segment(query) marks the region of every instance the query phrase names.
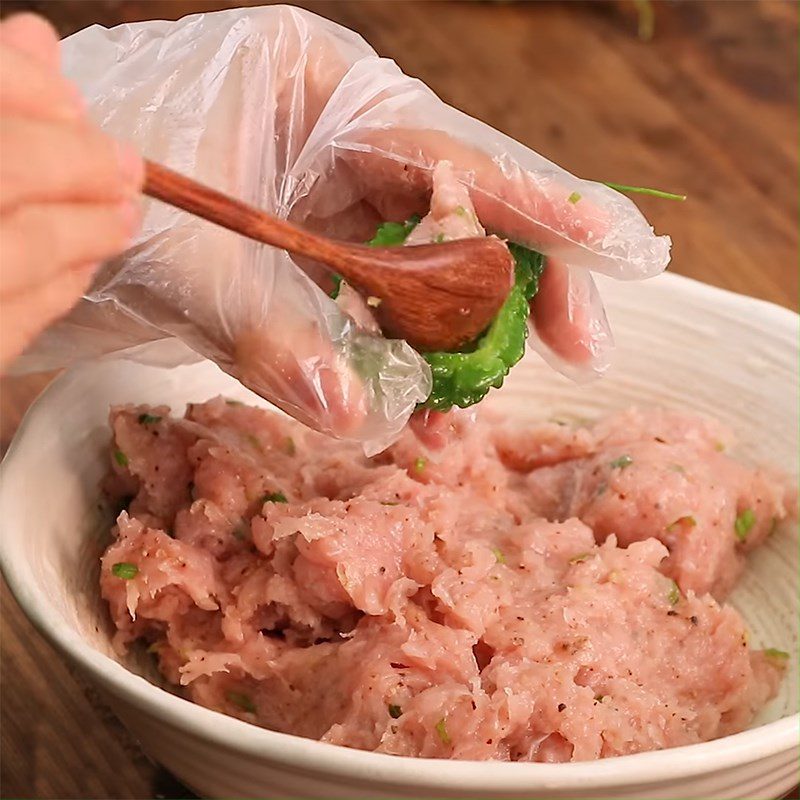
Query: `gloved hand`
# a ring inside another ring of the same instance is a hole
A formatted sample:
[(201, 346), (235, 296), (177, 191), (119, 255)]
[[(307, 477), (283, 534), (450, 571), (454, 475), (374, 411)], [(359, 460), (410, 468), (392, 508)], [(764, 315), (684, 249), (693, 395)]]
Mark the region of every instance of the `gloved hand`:
[[(577, 376), (600, 372), (606, 367), (612, 338), (589, 270), (601, 271), (621, 279), (645, 278), (662, 271), (668, 261), (669, 239), (655, 236), (631, 200), (603, 186), (577, 179), (520, 144), (442, 103), (425, 85), (402, 74), (393, 62), (379, 58), (358, 35), (312, 14), (285, 6), (201, 14), (174, 22), (146, 22), (107, 30), (94, 26), (64, 42), (65, 70), (88, 95), (91, 113), (107, 133), (132, 139), (146, 156), (219, 189), (312, 228), (344, 239), (367, 240), (381, 221), (426, 212), (434, 163), (447, 158), (468, 187), (483, 226), (547, 254), (548, 264), (532, 308), (536, 345), (558, 367)], [(31, 353), (26, 363), (44, 367), (144, 340), (175, 336), (302, 421), (332, 435), (361, 440), (369, 453), (381, 449), (396, 436), (431, 386), (426, 364), (405, 342), (388, 341), (359, 329), (312, 280), (326, 286), (326, 276), (316, 265), (305, 263), (302, 272), (285, 253), (261, 246), (153, 201), (146, 202), (142, 234), (124, 257), (106, 264), (83, 305)], [(101, 332), (112, 324), (118, 334), (109, 349)], [(114, 319), (125, 314), (122, 328)]]

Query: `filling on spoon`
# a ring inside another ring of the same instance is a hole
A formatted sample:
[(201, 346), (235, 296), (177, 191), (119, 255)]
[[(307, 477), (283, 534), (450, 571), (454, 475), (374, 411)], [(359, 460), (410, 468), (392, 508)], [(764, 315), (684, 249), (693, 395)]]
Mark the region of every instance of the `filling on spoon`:
[[(508, 243), (516, 264), (515, 283), (499, 312), (485, 332), (476, 340), (457, 352), (432, 352), (422, 354), (432, 369), (433, 389), (424, 405), (431, 410), (446, 411), (455, 406), (466, 408), (481, 401), (491, 388), (499, 388), (510, 370), (524, 355), (530, 300), (536, 293), (544, 264), (543, 255), (514, 243)], [(422, 220), (412, 218), (404, 223), (388, 222), (382, 224), (369, 244), (383, 247), (447, 242), (459, 239), (485, 236), (486, 232), (479, 222), (467, 188), (458, 181), (449, 162), (441, 161), (434, 170), (430, 211)], [(341, 308), (363, 328), (377, 332), (379, 328), (370, 310), (381, 301), (377, 298), (363, 298), (344, 282), (340, 280), (333, 294)]]

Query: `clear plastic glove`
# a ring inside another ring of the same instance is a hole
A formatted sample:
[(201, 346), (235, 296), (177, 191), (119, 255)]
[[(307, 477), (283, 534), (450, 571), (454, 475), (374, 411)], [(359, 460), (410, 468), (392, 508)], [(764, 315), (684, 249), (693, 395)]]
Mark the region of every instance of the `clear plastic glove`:
[[(664, 270), (669, 258), (669, 239), (656, 237), (631, 200), (601, 185), (579, 180), (508, 137), (442, 103), (425, 85), (402, 74), (393, 62), (379, 58), (358, 35), (310, 13), (284, 6), (200, 14), (174, 22), (147, 22), (106, 30), (95, 25), (64, 42), (65, 69), (88, 96), (91, 114), (109, 134), (131, 139), (147, 157), (317, 231), (352, 240), (369, 239), (379, 222), (427, 211), (433, 166), (447, 158), (469, 190), (483, 226), (548, 254), (548, 266), (532, 308), (536, 343), (554, 364), (578, 377), (599, 372), (607, 365), (611, 337), (590, 269), (622, 279), (643, 279)], [(153, 201), (147, 201), (142, 234), (125, 256), (105, 266), (84, 303), (56, 330), (47, 335), (21, 366), (48, 367), (142, 341), (175, 336), (305, 423), (335, 436), (361, 440), (369, 453), (377, 451), (394, 439), (431, 385), (425, 362), (403, 342), (388, 341), (358, 328), (316, 284), (327, 287), (327, 276), (317, 265), (304, 263), (302, 272), (285, 253), (259, 245)], [(116, 331), (114, 342), (106, 342), (109, 325)]]

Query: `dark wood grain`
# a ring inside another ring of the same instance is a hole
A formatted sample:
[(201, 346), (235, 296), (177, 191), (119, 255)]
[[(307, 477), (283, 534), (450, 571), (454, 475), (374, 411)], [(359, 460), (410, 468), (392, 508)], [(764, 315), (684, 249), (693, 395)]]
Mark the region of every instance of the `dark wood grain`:
[[(671, 233), (674, 243), (673, 271), (796, 309), (798, 305), (798, 6), (790, 2), (656, 2), (656, 36), (646, 44), (636, 37), (636, 14), (627, 2), (501, 3), (461, 2), (370, 2), (321, 0), (298, 3), (360, 32), (378, 50), (433, 87), (442, 98), (511, 135), (583, 177), (657, 187), (690, 195), (682, 204), (643, 198), (639, 202), (658, 232)], [(179, 797), (188, 793), (143, 759), (125, 733), (93, 700), (86, 700), (79, 683), (34, 632), (3, 588), (2, 643), (2, 793), (4, 797), (77, 798)], [(65, 35), (95, 22), (107, 25), (147, 18), (169, 18), (226, 7), (230, 3), (177, 0), (19, 3), (5, 0), (2, 11), (34, 6), (51, 18)], [(3, 380), (0, 398), (0, 440), (6, 445), (24, 409), (47, 378)]]
[(385, 248), (339, 241), (314, 234), (158, 164), (146, 161), (144, 193), (256, 241), (278, 247), (327, 267), (340, 275), (364, 296), (375, 298), (379, 304), (376, 311), (382, 329), (387, 335), (403, 339), (420, 351), (452, 351), (476, 339), (497, 314), (513, 285), (514, 262), (506, 246), (497, 237), (472, 238), (438, 244)]

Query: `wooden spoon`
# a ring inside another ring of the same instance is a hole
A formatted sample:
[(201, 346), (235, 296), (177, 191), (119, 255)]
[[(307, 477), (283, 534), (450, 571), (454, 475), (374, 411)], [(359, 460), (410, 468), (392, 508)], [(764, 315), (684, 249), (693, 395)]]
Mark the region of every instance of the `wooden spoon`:
[(476, 338), (489, 325), (509, 293), (514, 280), (514, 261), (506, 245), (497, 237), (463, 239), (446, 243), (403, 247), (377, 248), (335, 240), (313, 234), (152, 162), (146, 162), (144, 193), (250, 238), (317, 261), (340, 275), (366, 298), (375, 311), (382, 329), (389, 336), (405, 339), (416, 349), (423, 351), (455, 350)]

